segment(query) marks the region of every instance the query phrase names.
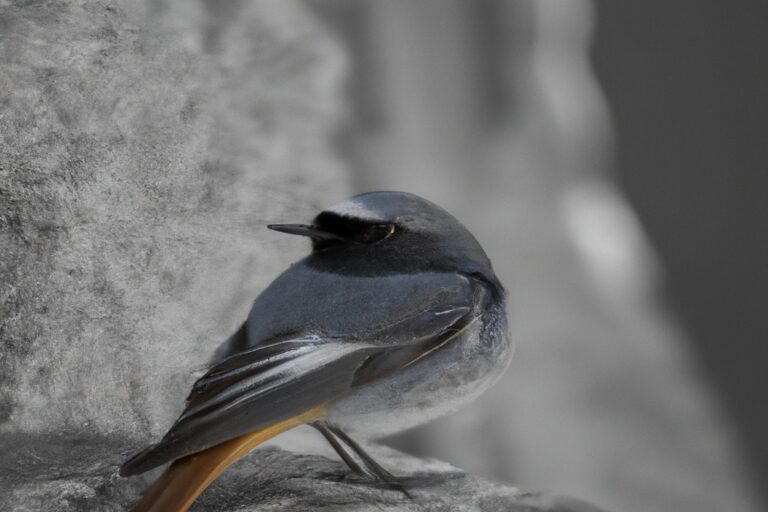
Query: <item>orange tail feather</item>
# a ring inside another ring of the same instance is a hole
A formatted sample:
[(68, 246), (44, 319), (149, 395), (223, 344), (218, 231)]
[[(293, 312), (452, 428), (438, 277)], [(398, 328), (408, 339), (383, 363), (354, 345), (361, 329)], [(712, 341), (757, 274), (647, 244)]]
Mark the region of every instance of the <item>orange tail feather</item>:
[(132, 508), (130, 512), (185, 512), (202, 492), (230, 465), (262, 443), (275, 436), (292, 428), (320, 419), (325, 413), (325, 406), (318, 406), (299, 415), (182, 458), (173, 462), (163, 474), (152, 486), (138, 503)]

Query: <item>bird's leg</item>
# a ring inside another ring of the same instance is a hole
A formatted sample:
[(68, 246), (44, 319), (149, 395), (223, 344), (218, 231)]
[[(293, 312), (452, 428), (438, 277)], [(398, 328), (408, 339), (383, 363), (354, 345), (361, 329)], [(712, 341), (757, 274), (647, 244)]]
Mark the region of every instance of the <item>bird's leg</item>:
[(340, 457), (355, 474), (362, 476), (370, 476), (370, 474), (363, 469), (346, 450), (339, 442), (332, 432), (329, 429), (325, 422), (321, 421), (316, 421), (311, 424), (314, 428), (318, 430), (334, 449)]
[(370, 475), (380, 482), (391, 488), (399, 490), (408, 498), (413, 499), (412, 495), (407, 491), (400, 480), (375, 461), (363, 448), (336, 425), (332, 423), (323, 421), (322, 428), (334, 439), (335, 443), (331, 441), (328, 435), (319, 429), (328, 440), (337, 452), (354, 471), (363, 469), (354, 461), (352, 466), (347, 459), (349, 455), (338, 443), (339, 439), (342, 442), (356, 454), (364, 464), (366, 470), (364, 473)]
[(394, 482), (398, 479), (393, 475), (379, 464), (366, 452), (362, 448), (362, 447), (351, 438), (342, 430), (338, 426), (328, 423), (327, 427), (330, 431), (356, 453), (363, 462), (366, 467), (370, 472), (381, 480), (387, 482)]
[[(319, 420), (311, 424), (320, 431), (340, 456), (356, 474), (372, 478), (376, 481), (399, 490), (411, 498), (411, 495), (404, 489), (406, 485), (410, 487), (414, 486), (419, 487), (435, 485), (456, 478), (464, 478), (465, 474), (461, 472), (419, 475), (400, 477), (393, 475), (379, 464), (357, 443), (337, 426), (326, 421)], [(366, 467), (362, 468), (341, 444), (340, 440), (356, 454)]]

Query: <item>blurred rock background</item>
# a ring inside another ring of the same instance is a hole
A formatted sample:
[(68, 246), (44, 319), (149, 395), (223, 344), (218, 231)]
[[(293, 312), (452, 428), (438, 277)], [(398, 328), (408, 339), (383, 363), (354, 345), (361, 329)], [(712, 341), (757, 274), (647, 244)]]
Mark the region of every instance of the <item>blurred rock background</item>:
[[(765, 467), (765, 414), (757, 404), (766, 379), (746, 355), (746, 348), (764, 342), (765, 322), (757, 317), (728, 334), (765, 292), (753, 286), (752, 296), (733, 298), (739, 306), (719, 307), (727, 295), (718, 295), (709, 283), (736, 292), (715, 262), (738, 266), (740, 257), (750, 262), (743, 274), (765, 266), (765, 232), (723, 233), (704, 195), (727, 183), (732, 170), (716, 147), (723, 138), (735, 149), (752, 148), (732, 160), (741, 175), (758, 171), (757, 113), (749, 115), (749, 128), (737, 128), (738, 113), (731, 120), (735, 133), (706, 115), (730, 113), (729, 98), (746, 87), (752, 95), (736, 104), (745, 109), (767, 82), (750, 80), (758, 65), (758, 21), (751, 20), (751, 39), (742, 41), (731, 18), (713, 40), (705, 34), (734, 12), (709, 2), (670, 7), (660, 3), (633, 6), (577, 0), (506, 1), (502, 0), (318, 1), (313, 4), (352, 51), (352, 70), (348, 84), (352, 120), (340, 144), (353, 163), (356, 189), (407, 189), (432, 199), (456, 213), (482, 240), (510, 294), (511, 332), (519, 345), (512, 367), (500, 384), (469, 409), (391, 441), (398, 447), (446, 459), (464, 468), (525, 486), (543, 486), (578, 495), (609, 509), (690, 511), (761, 510), (756, 486)], [(676, 299), (687, 299), (688, 320), (699, 320), (693, 339), (669, 311), (663, 267), (669, 260), (677, 264)], [(638, 201), (664, 249), (662, 266), (626, 196), (625, 187)], [(765, 191), (746, 194), (750, 206), (734, 204), (743, 213), (740, 226), (755, 226), (765, 208)], [(608, 103), (592, 57), (610, 85)], [(709, 139), (694, 135), (698, 129), (710, 130)], [(743, 50), (729, 64), (730, 48)], [(746, 21), (747, 8), (741, 5), (738, 20)], [(685, 246), (712, 234), (706, 244)], [(718, 336), (706, 329), (717, 323)], [(720, 78), (713, 87), (708, 73)], [(618, 125), (612, 109), (620, 109)], [(705, 155), (722, 159), (707, 163)]]
[[(0, 298), (0, 434), (7, 436), (107, 436), (140, 444), (163, 433), (178, 412), (188, 388), (214, 348), (245, 316), (254, 295), (307, 247), (262, 228), (270, 221), (297, 222), (354, 191), (401, 188), (426, 196), (456, 214), (481, 240), (510, 293), (511, 331), (519, 348), (509, 373), (489, 394), (455, 416), (389, 441), (397, 447), (447, 460), (464, 469), (527, 488), (547, 488), (586, 499), (608, 510), (761, 511), (756, 483), (765, 473), (765, 416), (755, 414), (761, 381), (748, 354), (761, 340), (755, 298), (736, 291), (765, 260), (764, 236), (743, 231), (765, 202), (754, 188), (729, 197), (742, 216), (714, 225), (725, 213), (720, 192), (727, 188), (726, 162), (745, 174), (753, 168), (759, 136), (738, 123), (762, 112), (748, 101), (762, 90), (753, 75), (761, 36), (741, 36), (741, 27), (709, 2), (634, 6), (631, 10), (585, 0), (340, 0), (223, 2), (167, 0), (139, 2), (95, 0), (64, 2), (0, 2)], [(673, 288), (694, 336), (671, 315), (662, 289), (669, 263)], [(728, 13), (757, 30), (761, 17), (742, 6)], [(281, 444), (302, 449), (310, 434), (300, 433)], [(707, 139), (694, 134), (714, 124), (708, 115), (723, 120)], [(657, 258), (642, 226), (647, 227), (661, 253)], [(637, 218), (623, 192), (641, 208)]]

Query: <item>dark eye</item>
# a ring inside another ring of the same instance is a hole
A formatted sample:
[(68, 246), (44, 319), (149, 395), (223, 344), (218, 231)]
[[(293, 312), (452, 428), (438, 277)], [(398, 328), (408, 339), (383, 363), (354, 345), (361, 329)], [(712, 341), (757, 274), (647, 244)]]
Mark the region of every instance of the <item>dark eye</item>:
[(360, 243), (368, 244), (377, 242), (386, 239), (395, 233), (396, 229), (395, 224), (376, 224), (365, 226), (352, 237), (353, 240)]
[(396, 233), (397, 227), (394, 223), (378, 222), (373, 222), (354, 217), (339, 215), (332, 212), (322, 212), (313, 220), (313, 225), (323, 231), (336, 235), (338, 239), (313, 240), (313, 247), (317, 250), (325, 249), (350, 243), (363, 244), (373, 244), (389, 237)]

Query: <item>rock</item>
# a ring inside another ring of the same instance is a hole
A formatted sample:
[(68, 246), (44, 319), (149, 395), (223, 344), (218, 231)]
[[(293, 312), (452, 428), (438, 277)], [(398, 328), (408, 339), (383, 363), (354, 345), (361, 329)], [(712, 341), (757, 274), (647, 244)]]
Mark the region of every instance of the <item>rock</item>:
[(347, 196), (347, 175), (332, 155), (328, 141), (340, 110), (336, 86), (343, 73), (343, 52), (297, 3), (260, 1), (231, 3), (172, 1), (123, 2), (90, 0), (65, 2), (0, 2), (0, 96), (3, 100), (0, 115), (0, 297), (0, 428), (7, 432), (122, 434), (146, 440), (161, 433), (178, 413), (197, 370), (203, 368), (216, 346), (238, 328), (258, 292), (279, 272), (307, 251), (306, 242), (267, 231), (265, 223), (306, 221), (320, 207)]
[[(377, 459), (400, 475), (414, 476), (408, 487), (412, 500), (397, 490), (386, 489), (351, 477), (342, 462), (319, 455), (297, 454), (274, 447), (257, 449), (232, 467), (198, 498), (191, 511), (298, 512), (324, 510), (366, 511), (395, 510), (399, 511), (558, 512), (600, 512), (596, 508), (579, 501), (542, 492), (531, 493), (464, 474), (447, 464), (434, 461), (421, 461), (387, 448), (369, 447)], [(155, 471), (144, 476), (126, 479), (117, 476), (117, 468), (131, 450), (124, 439), (104, 437), (72, 438), (45, 436), (13, 435), (0, 440), (0, 450), (4, 455), (0, 463), (0, 509), (24, 512), (122, 511), (134, 504), (159, 472)]]

